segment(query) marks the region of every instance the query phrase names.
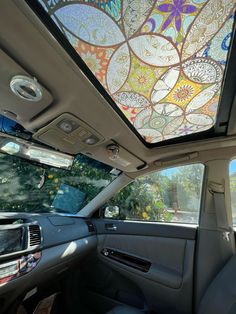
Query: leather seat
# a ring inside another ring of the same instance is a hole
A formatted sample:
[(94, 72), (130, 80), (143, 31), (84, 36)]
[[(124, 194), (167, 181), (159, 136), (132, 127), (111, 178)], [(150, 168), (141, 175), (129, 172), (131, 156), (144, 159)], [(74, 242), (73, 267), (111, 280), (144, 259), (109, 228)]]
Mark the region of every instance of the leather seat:
[(127, 306), (117, 306), (115, 307), (108, 312), (106, 313), (109, 314), (144, 314), (144, 312), (140, 310), (133, 307)]

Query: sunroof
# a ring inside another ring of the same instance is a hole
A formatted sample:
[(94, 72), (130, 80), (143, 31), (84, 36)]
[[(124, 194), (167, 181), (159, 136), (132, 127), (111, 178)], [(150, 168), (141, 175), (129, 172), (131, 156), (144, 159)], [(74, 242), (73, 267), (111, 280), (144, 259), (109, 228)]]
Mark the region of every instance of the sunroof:
[(62, 0), (38, 0), (51, 17), (70, 43), (114, 101), (117, 107), (143, 138), (149, 143), (156, 143), (175, 138), (208, 130), (215, 125), (225, 67), (233, 28), (235, 1), (229, 0), (161, 0), (157, 1), (149, 0), (88, 0), (84, 1)]

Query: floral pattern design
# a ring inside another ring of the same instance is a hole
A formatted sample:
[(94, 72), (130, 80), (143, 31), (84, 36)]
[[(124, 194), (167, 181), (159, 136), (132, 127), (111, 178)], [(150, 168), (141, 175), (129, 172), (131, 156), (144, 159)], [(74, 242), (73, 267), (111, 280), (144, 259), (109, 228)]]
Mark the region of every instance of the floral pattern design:
[(166, 3), (162, 4), (157, 7), (161, 12), (166, 12), (170, 13), (166, 20), (162, 26), (162, 30), (165, 30), (169, 25), (172, 21), (174, 18), (175, 20), (175, 26), (177, 31), (179, 32), (181, 28), (181, 15), (186, 14), (190, 14), (196, 12), (197, 10), (196, 6), (192, 5), (185, 4), (186, 2), (186, 0), (173, 0), (173, 4), (171, 3)]
[(207, 130), (214, 126), (219, 103), (221, 88), (232, 32), (235, 0), (119, 0), (56, 0), (52, 1), (44, 0), (38, 0), (73, 46), (77, 52), (110, 95), (126, 118), (136, 129), (147, 142), (154, 143)]
[(106, 84), (106, 75), (108, 64), (109, 59), (109, 55), (105, 49), (88, 45), (88, 44), (82, 42), (82, 43), (77, 42), (78, 44), (75, 48), (75, 49), (89, 68), (100, 82), (104, 85)]
[(191, 85), (185, 84), (187, 85), (182, 85), (175, 90), (174, 93), (173, 98), (174, 98), (176, 102), (181, 102), (189, 99), (193, 95), (194, 89)]

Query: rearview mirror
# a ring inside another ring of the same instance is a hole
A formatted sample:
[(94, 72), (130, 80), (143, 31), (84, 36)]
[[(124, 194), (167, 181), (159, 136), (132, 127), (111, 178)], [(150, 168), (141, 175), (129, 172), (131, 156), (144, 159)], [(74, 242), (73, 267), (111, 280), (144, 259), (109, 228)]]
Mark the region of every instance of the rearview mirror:
[(70, 170), (73, 164), (74, 157), (48, 148), (48, 147), (27, 141), (23, 139), (14, 137), (0, 132), (0, 152), (5, 153), (43, 164), (44, 164), (58, 168), (66, 169)]

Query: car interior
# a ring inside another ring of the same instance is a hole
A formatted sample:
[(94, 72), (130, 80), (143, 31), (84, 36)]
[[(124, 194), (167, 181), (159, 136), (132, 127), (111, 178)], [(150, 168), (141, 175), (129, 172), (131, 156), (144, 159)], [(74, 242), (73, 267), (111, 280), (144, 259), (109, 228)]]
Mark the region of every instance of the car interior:
[(236, 314), (236, 246), (235, 242), (236, 220), (236, 73), (235, 0), (1, 0), (0, 5), (0, 294), (0, 314), (226, 314)]

